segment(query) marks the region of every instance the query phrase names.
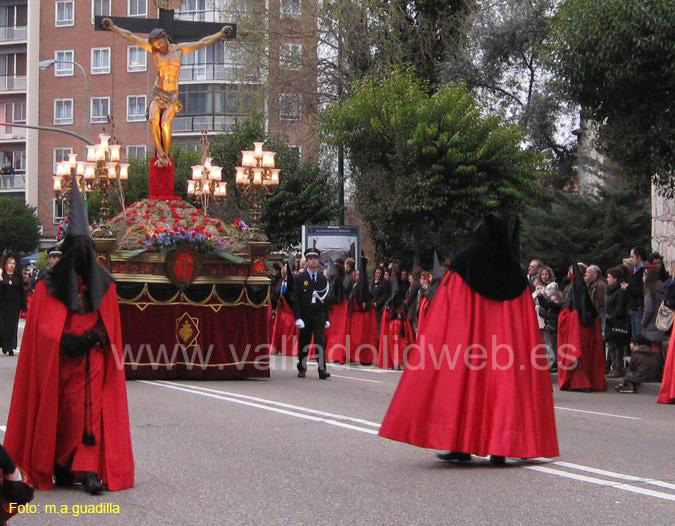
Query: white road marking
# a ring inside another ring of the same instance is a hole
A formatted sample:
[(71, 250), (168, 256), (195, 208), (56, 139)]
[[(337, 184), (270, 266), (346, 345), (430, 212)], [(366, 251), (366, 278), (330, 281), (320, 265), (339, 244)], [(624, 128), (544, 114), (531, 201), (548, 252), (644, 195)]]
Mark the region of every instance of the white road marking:
[[(365, 420), (284, 403), (266, 399), (189, 385), (165, 381), (153, 382), (139, 379), (140, 383), (174, 389), (195, 394), (223, 400), (277, 412), (291, 416), (325, 422), (334, 425), (372, 434), (377, 434), (376, 430), (341, 423), (336, 420), (344, 420), (355, 423), (379, 428), (380, 424)], [(312, 417), (295, 411), (300, 411), (325, 418)], [(277, 409), (275, 406), (284, 409)]]
[[(376, 374), (385, 374), (396, 373), (400, 374), (404, 371), (400, 370), (380, 369), (373, 366), (367, 366), (345, 365), (333, 363), (327, 363), (327, 367), (347, 369)], [(271, 360), (272, 365), (276, 362), (282, 361), (283, 358), (292, 358), (293, 364), (298, 360), (294, 357), (283, 357), (277, 356), (275, 360)], [(318, 363), (313, 360), (308, 360), (307, 365), (310, 366), (317, 367)]]
[(616, 489), (658, 498), (675, 502), (675, 495), (656, 491), (631, 485), (606, 480), (549, 468), (542, 466), (524, 466), (528, 469), (562, 477), (595, 484), (603, 486), (608, 486)]
[(3, 434), (6, 430), (6, 426), (0, 426), (0, 432), (3, 432)]
[(333, 377), (342, 378), (353, 380), (366, 382), (373, 383), (383, 383), (380, 381), (373, 380), (367, 379), (357, 378), (348, 376), (344, 376), (333, 373), (331, 373), (332, 378)]
[(670, 483), (657, 480), (638, 477), (590, 467), (562, 461), (555, 461), (553, 464), (560, 466), (605, 476), (625, 480), (653, 485), (668, 489), (675, 490), (675, 484)]
[(641, 420), (641, 418), (614, 414), (599, 412), (569, 408), (558, 406), (554, 406), (555, 409), (563, 410), (567, 411), (585, 413), (611, 417), (618, 418), (634, 420)]

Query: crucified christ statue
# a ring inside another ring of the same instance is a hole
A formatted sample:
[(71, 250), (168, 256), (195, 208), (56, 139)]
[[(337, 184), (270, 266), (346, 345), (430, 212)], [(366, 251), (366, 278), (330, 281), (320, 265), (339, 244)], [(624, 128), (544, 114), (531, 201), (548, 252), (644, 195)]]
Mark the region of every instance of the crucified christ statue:
[(229, 36), (232, 29), (226, 25), (219, 32), (205, 37), (195, 42), (186, 42), (178, 44), (173, 44), (169, 42), (168, 36), (164, 29), (158, 28), (153, 30), (149, 35), (147, 40), (115, 25), (109, 17), (102, 20), (102, 27), (115, 33), (127, 41), (144, 49), (152, 54), (157, 72), (157, 76), (150, 99), (148, 111), (148, 116), (157, 157), (156, 166), (168, 166), (170, 162), (169, 155), (171, 143), (172, 123), (175, 114), (181, 111), (182, 107), (178, 99), (178, 84), (182, 55), (210, 45)]

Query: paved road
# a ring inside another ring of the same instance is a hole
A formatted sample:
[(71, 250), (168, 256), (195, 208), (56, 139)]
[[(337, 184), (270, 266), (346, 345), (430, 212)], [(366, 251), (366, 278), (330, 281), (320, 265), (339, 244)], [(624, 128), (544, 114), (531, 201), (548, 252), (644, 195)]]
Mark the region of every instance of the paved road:
[[(118, 525), (173, 524), (202, 526), (217, 525), (323, 524), (382, 525), (501, 524), (658, 525), (675, 524), (675, 407), (655, 404), (657, 385), (649, 385), (638, 395), (562, 393), (555, 390), (561, 457), (555, 461), (512, 462), (500, 469), (481, 458), (469, 465), (447, 465), (434, 459), (434, 452), (381, 439), (375, 434), (401, 374), (397, 372), (331, 366), (331, 379), (320, 381), (314, 368), (304, 380), (296, 378), (291, 359), (275, 358), (271, 380), (219, 382), (128, 382), (128, 389), (136, 465), (136, 487), (129, 491), (90, 497), (78, 490), (41, 492), (35, 498), (38, 512), (47, 504), (70, 505), (69, 513), (28, 515), (14, 519), (11, 524), (68, 525), (113, 524)], [(16, 358), (0, 357), (0, 427), (6, 420)], [(72, 515), (72, 506), (101, 503), (119, 506), (119, 513)]]

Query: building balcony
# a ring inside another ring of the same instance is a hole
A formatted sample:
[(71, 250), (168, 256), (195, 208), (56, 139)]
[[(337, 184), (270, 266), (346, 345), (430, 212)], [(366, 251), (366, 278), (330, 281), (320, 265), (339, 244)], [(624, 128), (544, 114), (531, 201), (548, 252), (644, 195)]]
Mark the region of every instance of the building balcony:
[(26, 128), (22, 128), (13, 126), (8, 126), (0, 125), (0, 142), (7, 142), (26, 141)]
[(260, 76), (255, 72), (247, 71), (242, 65), (230, 63), (232, 64), (201, 64), (181, 65), (179, 82), (209, 82), (216, 81), (235, 82), (257, 82)]
[(27, 85), (27, 80), (26, 76), (17, 77), (15, 76), (0, 76), (0, 92), (17, 92), (26, 91)]
[(226, 23), (226, 16), (219, 10), (200, 10), (196, 11), (175, 11), (175, 18), (179, 20), (202, 22), (207, 22)]
[(4, 175), (0, 174), (0, 193), (4, 193), (19, 192), (26, 190), (26, 178), (25, 171), (18, 171), (14, 174), (10, 175)]
[(202, 116), (178, 116), (173, 119), (173, 132), (179, 134), (184, 134), (201, 133), (202, 131), (224, 133), (229, 133), (234, 124), (237, 122), (238, 117), (234, 116), (218, 115), (206, 115)]
[(0, 44), (11, 42), (22, 41), (27, 41), (27, 27), (20, 27), (6, 26), (4, 27), (0, 27)]

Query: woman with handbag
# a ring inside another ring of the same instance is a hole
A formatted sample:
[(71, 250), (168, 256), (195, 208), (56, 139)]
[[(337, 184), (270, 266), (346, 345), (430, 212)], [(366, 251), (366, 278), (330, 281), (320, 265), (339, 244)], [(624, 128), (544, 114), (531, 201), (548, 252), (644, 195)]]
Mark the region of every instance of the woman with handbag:
[(609, 369), (608, 378), (616, 378), (623, 377), (625, 373), (624, 362), (630, 338), (630, 321), (627, 308), (628, 301), (627, 290), (621, 286), (624, 273), (620, 267), (613, 267), (607, 271), (607, 283), (606, 318), (604, 339), (607, 346), (608, 362)]
[(666, 337), (666, 332), (659, 329), (656, 324), (658, 310), (664, 299), (665, 295), (665, 287), (662, 281), (660, 281), (660, 272), (658, 268), (653, 267), (648, 269), (644, 275), (644, 307), (641, 325), (642, 330), (641, 333), (646, 339), (650, 341), (652, 352), (661, 352), (662, 343)]

